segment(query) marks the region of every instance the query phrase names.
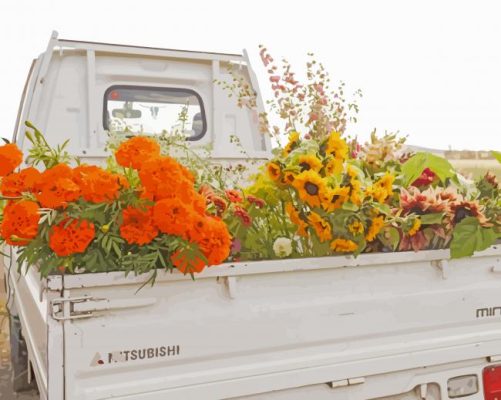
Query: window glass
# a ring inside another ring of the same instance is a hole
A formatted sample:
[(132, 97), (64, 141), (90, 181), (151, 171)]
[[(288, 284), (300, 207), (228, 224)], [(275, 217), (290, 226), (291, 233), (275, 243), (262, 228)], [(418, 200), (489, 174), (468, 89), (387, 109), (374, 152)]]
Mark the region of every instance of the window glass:
[(121, 86), (115, 86), (108, 89), (105, 94), (104, 125), (105, 129), (116, 131), (127, 131), (135, 133), (153, 134), (168, 133), (181, 133), (191, 140), (200, 139), (206, 132), (206, 120), (202, 100), (196, 92), (188, 89)]

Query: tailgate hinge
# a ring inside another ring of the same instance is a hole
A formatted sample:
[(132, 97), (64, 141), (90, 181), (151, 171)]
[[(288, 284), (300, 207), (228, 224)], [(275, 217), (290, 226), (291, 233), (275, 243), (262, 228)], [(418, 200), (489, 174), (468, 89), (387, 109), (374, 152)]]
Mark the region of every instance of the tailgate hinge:
[(100, 312), (117, 309), (127, 309), (147, 306), (152, 305), (156, 302), (156, 298), (137, 298), (115, 299), (101, 298), (90, 296), (83, 296), (79, 297), (67, 297), (52, 299), (50, 303), (51, 311), (51, 315), (56, 321), (89, 318), (95, 316), (95, 312)]

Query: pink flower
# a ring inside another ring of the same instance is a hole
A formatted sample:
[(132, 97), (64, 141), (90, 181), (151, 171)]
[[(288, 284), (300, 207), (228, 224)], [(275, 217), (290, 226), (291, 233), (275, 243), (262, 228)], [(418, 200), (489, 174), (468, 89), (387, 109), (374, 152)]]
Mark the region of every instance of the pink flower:
[(263, 63), (266, 68), (271, 62), (273, 62), (273, 58), (266, 52), (267, 50), (266, 48), (262, 48), (260, 52), (260, 56)]

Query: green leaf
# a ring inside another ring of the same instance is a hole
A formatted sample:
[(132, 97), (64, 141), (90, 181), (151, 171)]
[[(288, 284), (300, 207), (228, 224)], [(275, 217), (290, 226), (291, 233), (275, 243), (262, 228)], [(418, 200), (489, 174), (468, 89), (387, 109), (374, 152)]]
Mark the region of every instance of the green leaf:
[(455, 179), (456, 173), (453, 167), (448, 160), (430, 153), (420, 152), (417, 153), (404, 163), (402, 167), (403, 179), (402, 186), (407, 187), (415, 181), (422, 173), (427, 168), (428, 168), (437, 175), (442, 182), (445, 182), (447, 178)]
[(394, 252), (397, 249), (400, 242), (400, 235), (399, 230), (394, 227), (390, 226), (383, 228), (383, 231), (378, 234), (378, 238), (386, 247), (391, 248)]
[(445, 213), (429, 213), (431, 214), (427, 214), (419, 216), (420, 220), (423, 225), (440, 224), (442, 221), (444, 214)]
[(501, 152), (493, 151), (491, 151), (492, 155), (496, 158), (497, 161), (501, 163)]
[(453, 237), (450, 248), (452, 258), (459, 258), (473, 255), (475, 251), (482, 251), (493, 245), (499, 236), (492, 228), (486, 228), (481, 226), (477, 218), (473, 217), (467, 217), (457, 224), (453, 232)]

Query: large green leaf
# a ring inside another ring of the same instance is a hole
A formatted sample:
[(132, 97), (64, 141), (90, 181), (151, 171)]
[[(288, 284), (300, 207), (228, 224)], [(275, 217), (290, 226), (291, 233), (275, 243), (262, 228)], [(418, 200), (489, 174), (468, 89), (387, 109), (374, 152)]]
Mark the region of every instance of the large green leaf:
[(420, 152), (413, 156), (402, 165), (403, 181), (403, 186), (406, 187), (413, 183), (417, 179), (418, 179), (424, 170), (428, 168), (435, 173), (443, 183), (448, 178), (456, 178), (456, 173), (453, 167), (448, 160), (430, 153)]
[(424, 225), (439, 224), (441, 223), (444, 216), (444, 213), (431, 213), (429, 214), (425, 214), (420, 216), (421, 223)]
[(473, 255), (475, 251), (482, 251), (494, 244), (498, 237), (498, 234), (491, 228), (486, 228), (481, 226), (477, 218), (473, 217), (467, 217), (457, 224), (453, 232), (453, 237), (450, 248), (452, 258), (459, 258)]

